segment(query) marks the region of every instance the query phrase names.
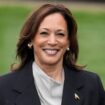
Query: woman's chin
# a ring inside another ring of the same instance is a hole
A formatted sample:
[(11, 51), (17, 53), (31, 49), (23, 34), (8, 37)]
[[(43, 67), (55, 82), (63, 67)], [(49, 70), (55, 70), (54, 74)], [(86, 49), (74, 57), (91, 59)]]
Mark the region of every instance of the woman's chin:
[(49, 60), (44, 61), (46, 62), (42, 62), (47, 65), (51, 65), (49, 66), (54, 65), (55, 65), (59, 63), (59, 60), (54, 60), (49, 59)]

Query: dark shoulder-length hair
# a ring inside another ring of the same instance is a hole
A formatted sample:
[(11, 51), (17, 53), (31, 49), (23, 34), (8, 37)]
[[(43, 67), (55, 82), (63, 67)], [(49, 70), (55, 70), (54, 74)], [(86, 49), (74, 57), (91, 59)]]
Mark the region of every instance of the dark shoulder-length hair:
[[(42, 5), (39, 9), (32, 13), (26, 21), (22, 28), (21, 33), (20, 31), (20, 36), (19, 40), (17, 44), (17, 52), (16, 57), (19, 58), (20, 62), (20, 63), (17, 69), (18, 70), (24, 66), (27, 62), (34, 60), (34, 57), (33, 48), (29, 49), (27, 45), (28, 45), (35, 36), (35, 34), (36, 34), (41, 22), (42, 22), (45, 17), (51, 14), (56, 13), (60, 13), (64, 18), (67, 24), (68, 32), (68, 38), (70, 43), (69, 47), (70, 51), (66, 51), (64, 55), (64, 57), (63, 64), (76, 69), (76, 70), (80, 68), (80, 66), (76, 65), (76, 63), (78, 56), (79, 49), (78, 49), (77, 32), (77, 25), (75, 19), (74, 19), (72, 14), (69, 9), (64, 6), (60, 4), (45, 4), (43, 5)], [(13, 67), (12, 69), (14, 69)]]

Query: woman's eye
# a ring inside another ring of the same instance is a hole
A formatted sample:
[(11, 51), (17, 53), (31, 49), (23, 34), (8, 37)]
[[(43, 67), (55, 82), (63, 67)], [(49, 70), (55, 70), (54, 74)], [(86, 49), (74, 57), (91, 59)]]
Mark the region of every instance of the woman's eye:
[(40, 32), (41, 35), (48, 35), (48, 32)]
[(63, 33), (58, 33), (58, 35), (62, 36), (66, 35)]

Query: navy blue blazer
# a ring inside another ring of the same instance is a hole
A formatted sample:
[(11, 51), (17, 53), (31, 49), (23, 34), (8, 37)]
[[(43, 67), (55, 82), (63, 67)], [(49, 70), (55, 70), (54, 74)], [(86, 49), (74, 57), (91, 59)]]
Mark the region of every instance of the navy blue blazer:
[[(76, 71), (71, 69), (67, 67), (64, 68), (65, 76), (64, 87), (63, 91), (62, 104), (60, 105), (105, 105), (104, 100), (105, 102), (104, 95), (104, 90), (101, 82), (99, 78), (96, 74), (82, 70), (80, 71)], [(32, 62), (30, 62), (26, 64), (21, 70), (13, 72), (4, 76), (0, 77), (0, 105), (41, 105), (39, 97), (35, 86), (33, 77), (32, 72)]]

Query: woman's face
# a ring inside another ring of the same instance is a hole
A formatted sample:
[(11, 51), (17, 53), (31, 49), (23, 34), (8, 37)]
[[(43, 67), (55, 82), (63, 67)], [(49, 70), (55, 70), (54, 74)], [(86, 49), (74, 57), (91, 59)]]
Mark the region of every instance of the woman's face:
[(45, 17), (43, 21), (42, 21), (34, 38), (32, 41), (33, 46), (34, 50), (34, 52), (35, 62), (40, 65), (53, 65), (60, 64), (62, 65), (64, 54), (67, 48), (68, 47), (69, 47), (68, 35), (67, 26), (66, 22), (63, 17), (60, 13), (56, 13), (49, 15)]

